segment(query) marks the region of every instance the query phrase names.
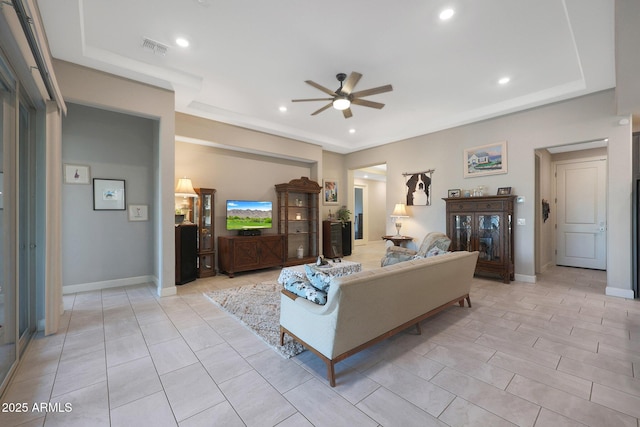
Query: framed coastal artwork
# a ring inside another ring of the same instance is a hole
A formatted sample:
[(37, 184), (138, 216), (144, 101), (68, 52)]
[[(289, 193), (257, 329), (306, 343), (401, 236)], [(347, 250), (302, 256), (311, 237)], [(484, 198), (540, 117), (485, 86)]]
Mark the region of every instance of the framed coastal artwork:
[(464, 163), (463, 167), (465, 178), (498, 174), (507, 174), (507, 141), (501, 142), (465, 149), (463, 159)]
[(117, 179), (103, 179), (93, 178), (93, 188), (94, 210), (125, 210), (125, 181)]

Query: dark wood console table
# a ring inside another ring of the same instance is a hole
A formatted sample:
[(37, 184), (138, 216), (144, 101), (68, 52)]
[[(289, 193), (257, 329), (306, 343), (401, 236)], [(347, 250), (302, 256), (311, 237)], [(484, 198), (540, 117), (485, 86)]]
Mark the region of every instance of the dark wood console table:
[(219, 268), (221, 272), (225, 272), (229, 277), (233, 277), (235, 272), (246, 271), (278, 266), (283, 266), (285, 259), (285, 244), (284, 235), (280, 234), (271, 234), (273, 235), (251, 236), (222, 236), (218, 237)]

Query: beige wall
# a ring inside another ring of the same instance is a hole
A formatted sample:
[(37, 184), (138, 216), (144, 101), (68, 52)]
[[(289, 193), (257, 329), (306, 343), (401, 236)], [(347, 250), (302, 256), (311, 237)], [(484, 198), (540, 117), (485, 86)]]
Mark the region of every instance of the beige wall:
[(153, 150), (149, 155), (154, 157), (154, 187), (149, 190), (153, 192), (155, 211), (150, 213), (156, 240), (154, 251), (154, 270), (156, 277), (159, 295), (168, 295), (175, 294), (175, 284), (174, 199), (173, 195), (174, 185), (174, 150), (175, 132), (174, 93), (168, 91), (63, 61), (54, 60), (57, 80), (65, 99), (70, 102), (158, 120), (157, 135)]
[[(425, 135), (346, 155), (345, 168), (356, 169), (366, 165), (387, 163), (387, 216), (391, 213), (396, 195), (404, 192), (403, 172), (416, 170), (435, 169), (432, 179), (432, 207), (412, 207), (412, 221), (403, 226), (403, 233), (414, 236), (423, 236), (429, 231), (446, 229), (445, 205), (441, 198), (446, 196), (448, 188), (471, 188), (481, 184), (488, 186), (490, 194), (495, 194), (498, 187), (511, 186), (513, 193), (524, 197), (526, 201), (516, 206), (516, 217), (526, 220), (525, 226), (515, 226), (515, 262), (516, 278), (527, 281), (535, 281), (534, 251), (535, 187), (535, 149), (603, 138), (609, 138), (608, 157), (608, 260), (608, 294), (622, 296), (632, 296), (631, 269), (631, 130), (630, 125), (620, 125), (615, 108), (615, 94), (613, 89), (586, 96), (431, 134)], [(508, 174), (469, 178), (463, 178), (463, 149), (506, 140), (508, 145)], [(391, 231), (391, 225), (387, 225), (387, 231)]]

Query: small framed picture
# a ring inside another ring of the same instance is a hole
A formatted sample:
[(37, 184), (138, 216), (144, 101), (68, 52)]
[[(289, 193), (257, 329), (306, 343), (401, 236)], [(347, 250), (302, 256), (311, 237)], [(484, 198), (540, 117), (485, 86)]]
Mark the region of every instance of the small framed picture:
[(337, 179), (323, 179), (323, 205), (338, 205), (339, 203), (338, 189), (339, 187)]
[(499, 187), (497, 191), (497, 195), (510, 195), (511, 193), (511, 187)]
[(128, 217), (129, 221), (148, 221), (148, 205), (129, 205), (128, 212)]
[(125, 181), (116, 179), (103, 179), (93, 178), (93, 188), (94, 210), (125, 210)]
[(461, 197), (461, 190), (459, 189), (449, 189), (448, 192), (448, 197), (451, 198), (456, 198)]
[(89, 166), (85, 165), (69, 164), (64, 164), (64, 184), (90, 184), (90, 170)]

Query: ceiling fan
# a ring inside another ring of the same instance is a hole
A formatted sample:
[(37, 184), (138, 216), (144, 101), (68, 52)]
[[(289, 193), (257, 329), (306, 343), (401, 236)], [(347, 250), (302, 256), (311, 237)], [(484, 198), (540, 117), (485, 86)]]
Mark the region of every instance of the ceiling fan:
[(308, 84), (331, 96), (330, 98), (293, 99), (292, 102), (322, 101), (332, 101), (310, 115), (315, 115), (320, 113), (332, 106), (336, 109), (342, 111), (345, 118), (352, 118), (352, 113), (350, 108), (351, 104), (380, 109), (386, 104), (360, 99), (363, 97), (388, 92), (393, 90), (392, 85), (387, 85), (355, 92), (353, 90), (363, 74), (353, 72), (348, 76), (344, 73), (340, 73), (335, 76), (340, 83), (340, 86), (335, 92), (310, 80), (304, 81)]

